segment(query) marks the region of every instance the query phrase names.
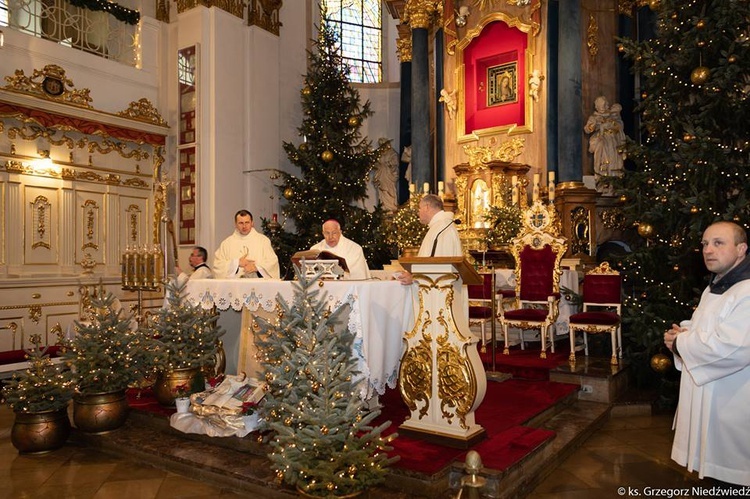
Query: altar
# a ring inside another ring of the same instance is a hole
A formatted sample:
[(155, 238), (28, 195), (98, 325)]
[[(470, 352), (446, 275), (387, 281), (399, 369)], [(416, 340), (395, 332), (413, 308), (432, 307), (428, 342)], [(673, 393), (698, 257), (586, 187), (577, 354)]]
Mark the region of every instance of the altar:
[[(376, 394), (384, 394), (386, 387), (395, 388), (397, 384), (399, 362), (403, 349), (403, 333), (412, 327), (414, 320), (410, 286), (404, 286), (395, 281), (360, 280), (334, 281), (317, 281), (330, 309), (347, 304), (351, 307), (347, 327), (355, 335), (354, 354), (358, 360), (358, 367), (366, 381), (361, 388), (361, 395), (365, 400)], [(266, 279), (196, 279), (187, 281), (186, 291), (189, 300), (207, 309), (215, 307), (224, 315), (228, 313), (240, 313), (242, 317), (238, 341), (225, 341), (228, 366), (237, 365), (237, 372), (244, 372), (249, 376), (262, 379), (261, 366), (257, 356), (252, 327), (254, 317), (259, 315), (269, 320), (275, 316), (277, 295), (290, 304), (294, 294), (293, 281), (286, 281)]]

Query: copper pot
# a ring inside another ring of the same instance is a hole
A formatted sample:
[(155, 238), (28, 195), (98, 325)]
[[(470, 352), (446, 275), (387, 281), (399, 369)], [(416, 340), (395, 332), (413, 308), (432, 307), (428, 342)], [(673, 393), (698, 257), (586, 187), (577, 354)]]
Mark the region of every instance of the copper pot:
[(125, 422), (127, 418), (129, 407), (124, 389), (115, 392), (78, 394), (74, 395), (73, 422), (79, 430), (89, 433), (97, 434), (106, 433), (121, 427)]
[(11, 441), (14, 447), (22, 454), (30, 454), (45, 453), (59, 448), (65, 443), (69, 436), (71, 428), (66, 408), (55, 411), (48, 411), (35, 413), (15, 412), (15, 420), (11, 430)]
[(158, 373), (153, 389), (155, 397), (160, 404), (166, 406), (175, 406), (175, 388), (181, 385), (192, 386), (194, 378), (199, 374), (201, 368), (179, 368), (169, 371), (163, 371)]

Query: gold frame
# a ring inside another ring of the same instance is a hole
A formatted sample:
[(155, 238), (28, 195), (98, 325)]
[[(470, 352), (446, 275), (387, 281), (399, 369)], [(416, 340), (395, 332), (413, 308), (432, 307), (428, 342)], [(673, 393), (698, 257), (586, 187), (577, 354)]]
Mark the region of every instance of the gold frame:
[(525, 104), (524, 125), (520, 126), (516, 123), (507, 124), (483, 129), (477, 129), (469, 131), (465, 129), (466, 118), (465, 91), (466, 66), (463, 58), (465, 50), (474, 39), (479, 36), (487, 25), (493, 22), (502, 21), (512, 28), (516, 28), (527, 35), (527, 47), (524, 54), (526, 73), (530, 71), (533, 66), (533, 25), (524, 23), (519, 17), (513, 17), (501, 12), (496, 12), (485, 17), (472, 29), (468, 31), (466, 35), (457, 46), (456, 52), (456, 66), (455, 75), (458, 100), (458, 115), (456, 121), (457, 139), (459, 143), (477, 141), (481, 138), (500, 134), (506, 132), (511, 135), (533, 132), (533, 110), (534, 100), (529, 98), (527, 90), (527, 77), (523, 75), (518, 75), (517, 93), (520, 100), (522, 94)]

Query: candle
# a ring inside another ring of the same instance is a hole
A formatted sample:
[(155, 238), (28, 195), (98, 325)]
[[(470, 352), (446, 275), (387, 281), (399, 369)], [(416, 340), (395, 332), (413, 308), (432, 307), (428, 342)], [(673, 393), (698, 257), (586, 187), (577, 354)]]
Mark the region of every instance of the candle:
[(439, 181), (438, 184), (438, 191), (440, 192), (444, 191), (444, 183), (443, 181)]
[(423, 192), (426, 193), (424, 194), (429, 193), (429, 183), (427, 182), (426, 181), (423, 185)]
[(277, 213), (273, 213), (272, 216), (272, 220), (273, 222), (277, 222), (278, 221), (278, 217)]
[(550, 184), (554, 184), (555, 182), (555, 173), (554, 171), (550, 171), (548, 174), (548, 183)]
[(550, 183), (549, 186), (549, 199), (550, 203), (554, 202), (555, 196), (555, 187), (554, 183)]
[(409, 192), (411, 193), (415, 193), (416, 191), (416, 185), (414, 183), (410, 183), (409, 188)]
[(533, 187), (532, 194), (533, 192), (532, 199), (533, 201), (537, 201), (539, 198), (539, 186), (540, 176), (537, 172), (533, 177)]

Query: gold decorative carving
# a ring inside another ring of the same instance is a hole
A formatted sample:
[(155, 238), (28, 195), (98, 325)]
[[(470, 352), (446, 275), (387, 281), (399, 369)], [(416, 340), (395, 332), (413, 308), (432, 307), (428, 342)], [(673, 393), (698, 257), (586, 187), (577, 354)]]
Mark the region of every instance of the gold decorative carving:
[(39, 299), (41, 298), (41, 294), (39, 293), (33, 293), (32, 295), (32, 299)]
[(405, 353), (401, 363), (399, 375), (402, 398), (411, 411), (416, 411), (418, 402), (423, 401), (425, 405), (419, 410), (420, 418), (425, 416), (429, 409), (430, 396), (432, 388), (432, 357), (430, 345), (433, 339), (427, 334), (417, 344)]
[(402, 22), (409, 25), (413, 29), (428, 29), (442, 17), (443, 8), (443, 4), (442, 0), (407, 0), (403, 13)]
[(641, 7), (649, 5), (653, 0), (618, 0), (618, 10), (619, 14), (627, 15), (632, 18), (634, 13), (634, 11), (637, 7)]
[(461, 428), (468, 429), (466, 418), (477, 395), (477, 383), (468, 358), (460, 352), (456, 345), (449, 343), (447, 335), (437, 337), (438, 349), (437, 359), (438, 363), (438, 389), (441, 406), (442, 415), (448, 422), (452, 422), (453, 412), (448, 409), (454, 407), (455, 414), (459, 419)]
[(130, 234), (129, 240), (129, 244), (137, 244), (138, 240), (138, 230), (141, 211), (140, 207), (135, 204), (131, 204), (126, 210), (127, 217)]
[(282, 25), (279, 19), (279, 11), (282, 6), (282, 0), (249, 0), (248, 5), (248, 25), (253, 26), (257, 26), (273, 34), (278, 36)]
[(97, 251), (99, 247), (96, 243), (96, 223), (98, 219), (99, 206), (95, 201), (90, 199), (85, 201), (82, 206), (83, 210), (83, 223), (86, 231), (84, 237), (84, 243), (81, 249), (83, 250), (91, 248)]
[(603, 227), (616, 230), (624, 230), (626, 226), (626, 220), (623, 211), (619, 208), (612, 208), (610, 209), (604, 209), (600, 211), (599, 215), (602, 221)]
[(5, 80), (9, 83), (4, 88), (10, 91), (32, 95), (50, 100), (60, 101), (68, 104), (86, 108), (91, 108), (90, 102), (92, 102), (89, 89), (82, 89), (74, 90), (74, 82), (65, 76), (65, 70), (60, 66), (53, 64), (48, 64), (41, 70), (35, 69), (30, 77), (26, 77), (23, 70), (17, 69), (14, 76), (6, 76)]
[(149, 184), (146, 182), (138, 178), (134, 177), (122, 182), (122, 185), (127, 186), (133, 187), (148, 188)]
[(216, 7), (242, 19), (244, 12), (244, 2), (241, 0), (177, 0), (177, 5), (178, 13), (182, 13), (201, 5), (207, 7), (207, 8)]
[(591, 230), (590, 223), (590, 214), (588, 209), (582, 206), (578, 206), (570, 211), (571, 225), (570, 246), (571, 250), (571, 254), (575, 255), (582, 254), (588, 255), (591, 246), (590, 241)]
[(588, 50), (590, 56), (592, 60), (595, 60), (599, 50), (598, 34), (599, 30), (598, 24), (593, 14), (589, 14), (589, 20), (587, 28), (587, 36), (586, 43)]
[(67, 146), (69, 150), (75, 148), (75, 141), (63, 133), (62, 139), (56, 139), (53, 137), (59, 130), (52, 130), (33, 124), (27, 124), (23, 127), (9, 127), (7, 134), (8, 138), (12, 140), (17, 137), (26, 140), (35, 140), (39, 138), (43, 138), (51, 144), (58, 146)]
[(167, 126), (167, 122), (162, 117), (150, 101), (146, 98), (142, 98), (137, 101), (132, 101), (127, 109), (116, 114), (121, 116), (148, 123), (150, 123), (162, 126)]
[(83, 269), (82, 275), (91, 275), (97, 264), (90, 253), (85, 253), (84, 257), (81, 259), (80, 264)]
[(513, 162), (516, 158), (522, 154), (525, 146), (525, 139), (517, 137), (508, 141), (502, 142), (499, 147), (494, 149), (490, 146), (464, 146), (464, 151), (468, 157), (470, 166), (475, 167), (481, 167), (494, 160), (498, 160), (504, 162)]
[(42, 314), (42, 309), (41, 305), (33, 305), (29, 307), (29, 319), (35, 323), (38, 324), (41, 318)]
[(407, 62), (411, 62), (412, 58), (412, 40), (410, 36), (408, 37), (399, 37), (396, 42), (397, 53), (399, 59), (401, 63)]
[(43, 247), (47, 249), (51, 249), (51, 237), (47, 229), (51, 224), (51, 204), (45, 196), (38, 196), (30, 203), (31, 207), (34, 232), (32, 245), (32, 249)]
[(588, 274), (597, 275), (619, 275), (619, 272), (616, 270), (611, 268), (609, 262), (604, 261), (600, 265), (588, 272)]
[(149, 153), (138, 148), (133, 148), (130, 152), (126, 152), (128, 144), (121, 142), (116, 142), (106, 139), (105, 139), (100, 143), (96, 141), (87, 141), (86, 139), (81, 139), (79, 143), (80, 148), (84, 146), (84, 142), (88, 142), (88, 153), (98, 152), (105, 155), (115, 151), (122, 157), (126, 159), (130, 159), (134, 158), (138, 161), (149, 158)]

